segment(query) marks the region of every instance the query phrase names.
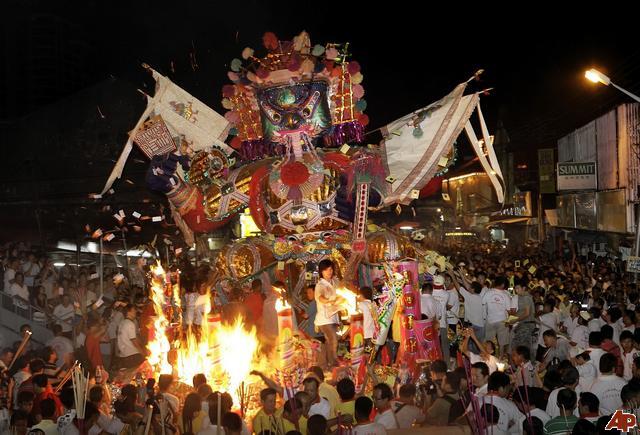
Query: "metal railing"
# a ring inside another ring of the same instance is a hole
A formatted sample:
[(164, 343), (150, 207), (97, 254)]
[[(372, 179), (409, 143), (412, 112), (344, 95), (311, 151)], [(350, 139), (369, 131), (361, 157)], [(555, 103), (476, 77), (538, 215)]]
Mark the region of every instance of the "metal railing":
[[(75, 345), (75, 329), (73, 326), (72, 320), (65, 320), (44, 311), (37, 307), (30, 304), (22, 299), (19, 299), (19, 303), (17, 303), (16, 298), (0, 290), (0, 303), (3, 309), (7, 310), (22, 318), (27, 322), (32, 322), (46, 328), (49, 323), (53, 323), (60, 324), (65, 323), (69, 325), (73, 332), (73, 339)], [(42, 317), (34, 315), (39, 313)]]

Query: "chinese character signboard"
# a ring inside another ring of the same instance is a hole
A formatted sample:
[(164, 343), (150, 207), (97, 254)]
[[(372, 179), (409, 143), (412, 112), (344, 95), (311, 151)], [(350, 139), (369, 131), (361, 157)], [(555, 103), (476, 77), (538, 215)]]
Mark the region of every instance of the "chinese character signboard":
[(596, 162), (564, 162), (557, 164), (557, 170), (558, 190), (581, 190), (596, 189), (597, 185)]

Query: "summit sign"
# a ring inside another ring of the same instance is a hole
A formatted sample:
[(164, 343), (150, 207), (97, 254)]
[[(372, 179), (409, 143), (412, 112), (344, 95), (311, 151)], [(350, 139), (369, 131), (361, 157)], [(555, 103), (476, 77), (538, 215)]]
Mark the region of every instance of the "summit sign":
[(557, 164), (557, 174), (558, 190), (582, 190), (597, 189), (597, 183), (596, 162), (564, 162)]

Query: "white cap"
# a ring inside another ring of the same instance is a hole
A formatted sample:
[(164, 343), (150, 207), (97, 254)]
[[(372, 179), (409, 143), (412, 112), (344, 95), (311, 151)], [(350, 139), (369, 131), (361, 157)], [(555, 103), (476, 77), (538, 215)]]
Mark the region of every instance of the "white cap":
[(434, 289), (439, 289), (444, 287), (444, 277), (441, 275), (435, 275), (433, 281), (433, 285)]

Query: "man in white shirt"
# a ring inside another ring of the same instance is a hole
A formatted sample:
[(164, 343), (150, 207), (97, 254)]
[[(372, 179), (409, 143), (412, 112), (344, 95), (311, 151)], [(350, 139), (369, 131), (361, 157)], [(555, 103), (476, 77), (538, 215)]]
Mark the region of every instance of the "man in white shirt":
[(599, 331), (589, 333), (589, 348), (586, 350), (589, 351), (590, 362), (595, 368), (598, 374), (600, 373), (599, 367), (599, 363), (600, 359), (606, 352), (600, 347), (602, 343), (603, 339), (602, 335), (600, 331)]
[(623, 379), (628, 382), (633, 376), (633, 363), (636, 357), (640, 356), (640, 352), (636, 351), (634, 347), (634, 335), (629, 331), (623, 331), (620, 336), (620, 339), (622, 351), (621, 356), (623, 364)]
[(445, 277), (445, 287), (447, 290), (448, 295), (447, 306), (447, 323), (449, 328), (456, 332), (456, 326), (459, 321), (459, 317), (460, 306), (459, 295), (454, 284), (453, 278), (448, 273)]
[(590, 309), (592, 315), (592, 319), (589, 321), (588, 326), (590, 332), (599, 332), (606, 322), (601, 316), (601, 311), (598, 307), (594, 307)]
[(44, 431), (44, 435), (58, 435), (57, 423), (53, 421), (56, 411), (56, 404), (52, 398), (48, 398), (40, 401), (40, 412), (42, 419), (38, 424), (31, 427), (30, 431), (39, 430)]
[(310, 404), (308, 415), (310, 417), (317, 414), (321, 415), (328, 420), (331, 414), (331, 406), (328, 400), (323, 397), (320, 397), (319, 392), (319, 380), (315, 377), (309, 376), (303, 380), (303, 389), (310, 397)]
[(26, 285), (30, 288), (34, 287), (35, 282), (35, 278), (40, 272), (40, 267), (38, 263), (34, 254), (30, 253), (28, 257), (28, 261), (25, 262), (22, 266), (22, 270), (24, 273), (24, 281)]
[(7, 267), (4, 272), (4, 284), (3, 291), (8, 293), (15, 279), (15, 275), (19, 268), (19, 262), (17, 258), (13, 258), (9, 260)]
[(439, 315), (439, 306), (438, 302), (434, 299), (433, 294), (433, 287), (431, 283), (425, 283), (422, 285), (421, 304), (421, 314), (425, 315), (427, 319), (437, 321), (439, 320), (438, 313)]
[(385, 383), (379, 383), (374, 388), (372, 396), (377, 413), (374, 421), (384, 426), (386, 430), (394, 429), (398, 429), (397, 421), (394, 413), (391, 407), (391, 401), (393, 398), (393, 393), (390, 387)]
[(481, 397), (487, 394), (488, 390), (489, 369), (486, 363), (482, 362), (477, 362), (471, 365), (471, 376), (473, 385), (475, 388), (474, 394), (479, 397)]
[(169, 374), (161, 374), (158, 379), (158, 388), (159, 392), (167, 402), (169, 406), (171, 412), (174, 417), (177, 418), (180, 407), (180, 400), (174, 395), (168, 392), (169, 388), (170, 388), (174, 381), (173, 376)]
[(519, 386), (514, 392), (512, 396), (514, 401), (523, 413), (523, 417), (517, 422), (515, 427), (518, 429), (518, 433), (522, 433), (523, 422), (529, 417), (536, 417), (541, 420), (543, 425), (547, 423), (551, 418), (544, 410), (537, 408), (536, 404), (544, 402), (544, 390), (536, 387), (529, 387)]
[(354, 416), (357, 424), (353, 427), (352, 432), (353, 435), (386, 435), (387, 432), (384, 426), (379, 423), (371, 422), (369, 417), (371, 414), (373, 407), (373, 402), (367, 396), (360, 396), (355, 401), (355, 409)]
[(145, 357), (148, 353), (139, 340), (137, 327), (134, 321), (136, 319), (137, 311), (135, 305), (129, 303), (125, 308), (125, 317), (118, 326), (117, 337), (117, 352), (119, 359), (119, 364), (121, 368), (133, 368), (137, 367), (144, 361)]
[(623, 403), (620, 394), (622, 389), (626, 383), (623, 379), (614, 374), (617, 364), (617, 359), (613, 354), (605, 353), (600, 359), (599, 365), (600, 373), (591, 387), (590, 392), (594, 394), (600, 401), (600, 415), (608, 415), (613, 414), (616, 410), (621, 408)]
[(47, 342), (47, 346), (49, 346), (55, 350), (57, 357), (56, 366), (60, 367), (71, 357), (73, 357), (74, 347), (72, 341), (64, 335), (62, 328), (58, 323), (53, 326), (54, 337)]
[(410, 383), (400, 386), (397, 400), (392, 402), (392, 409), (394, 412), (399, 429), (407, 429), (413, 427), (415, 424), (420, 425), (425, 421), (426, 417), (422, 409), (415, 405), (416, 388), (414, 384)]
[(487, 395), (478, 398), (478, 403), (481, 407), (487, 404), (491, 404), (498, 409), (499, 416), (499, 420), (496, 426), (502, 433), (518, 432), (518, 428), (514, 425), (523, 420), (524, 414), (518, 410), (517, 406), (511, 401), (507, 399), (510, 392), (510, 378), (506, 373), (500, 372), (494, 372), (489, 376), (488, 387), (488, 391)]
[(468, 283), (469, 291), (464, 286), (459, 286), (457, 289), (460, 294), (464, 299), (465, 321), (471, 324), (474, 330), (476, 336), (480, 341), (484, 340), (484, 321), (482, 301), (482, 297), (485, 293), (478, 282)]
[(70, 336), (72, 329), (72, 321), (74, 317), (75, 313), (75, 309), (71, 302), (70, 298), (68, 294), (63, 294), (62, 298), (62, 302), (55, 307), (53, 311), (53, 316), (56, 324), (60, 325), (64, 334)]
[(22, 273), (18, 272), (15, 275), (14, 281), (10, 288), (9, 293), (13, 298), (13, 302), (16, 307), (23, 309), (28, 309), (29, 303), (29, 290), (27, 286), (24, 281), (24, 277)]
[(554, 311), (555, 305), (555, 301), (549, 297), (544, 303), (543, 314), (539, 316), (538, 321), (539, 327), (539, 331), (538, 346), (544, 346), (543, 337), (543, 333), (548, 330), (556, 331), (559, 329), (558, 324), (558, 315)]
[[(557, 402), (557, 397), (560, 390), (567, 388), (576, 392), (578, 396), (581, 392), (579, 385), (579, 373), (577, 369), (573, 367), (569, 367), (561, 376), (563, 386), (552, 390), (547, 401), (546, 414), (552, 418), (557, 417), (561, 415)], [(574, 415), (579, 418), (579, 410), (577, 406), (574, 410)]]
[(433, 287), (432, 296), (438, 304), (439, 312), (438, 317), (439, 321), (440, 341), (443, 359), (449, 365), (449, 342), (447, 332), (447, 306), (449, 298), (449, 294), (444, 287), (445, 279), (440, 275), (436, 275), (433, 280)]
[(482, 297), (482, 302), (485, 318), (485, 340), (490, 341), (497, 337), (502, 354), (506, 353), (509, 345), (509, 331), (505, 323), (508, 318), (510, 312), (513, 311), (511, 297), (505, 289), (506, 283), (506, 279), (501, 276), (495, 279), (494, 287), (485, 293)]

